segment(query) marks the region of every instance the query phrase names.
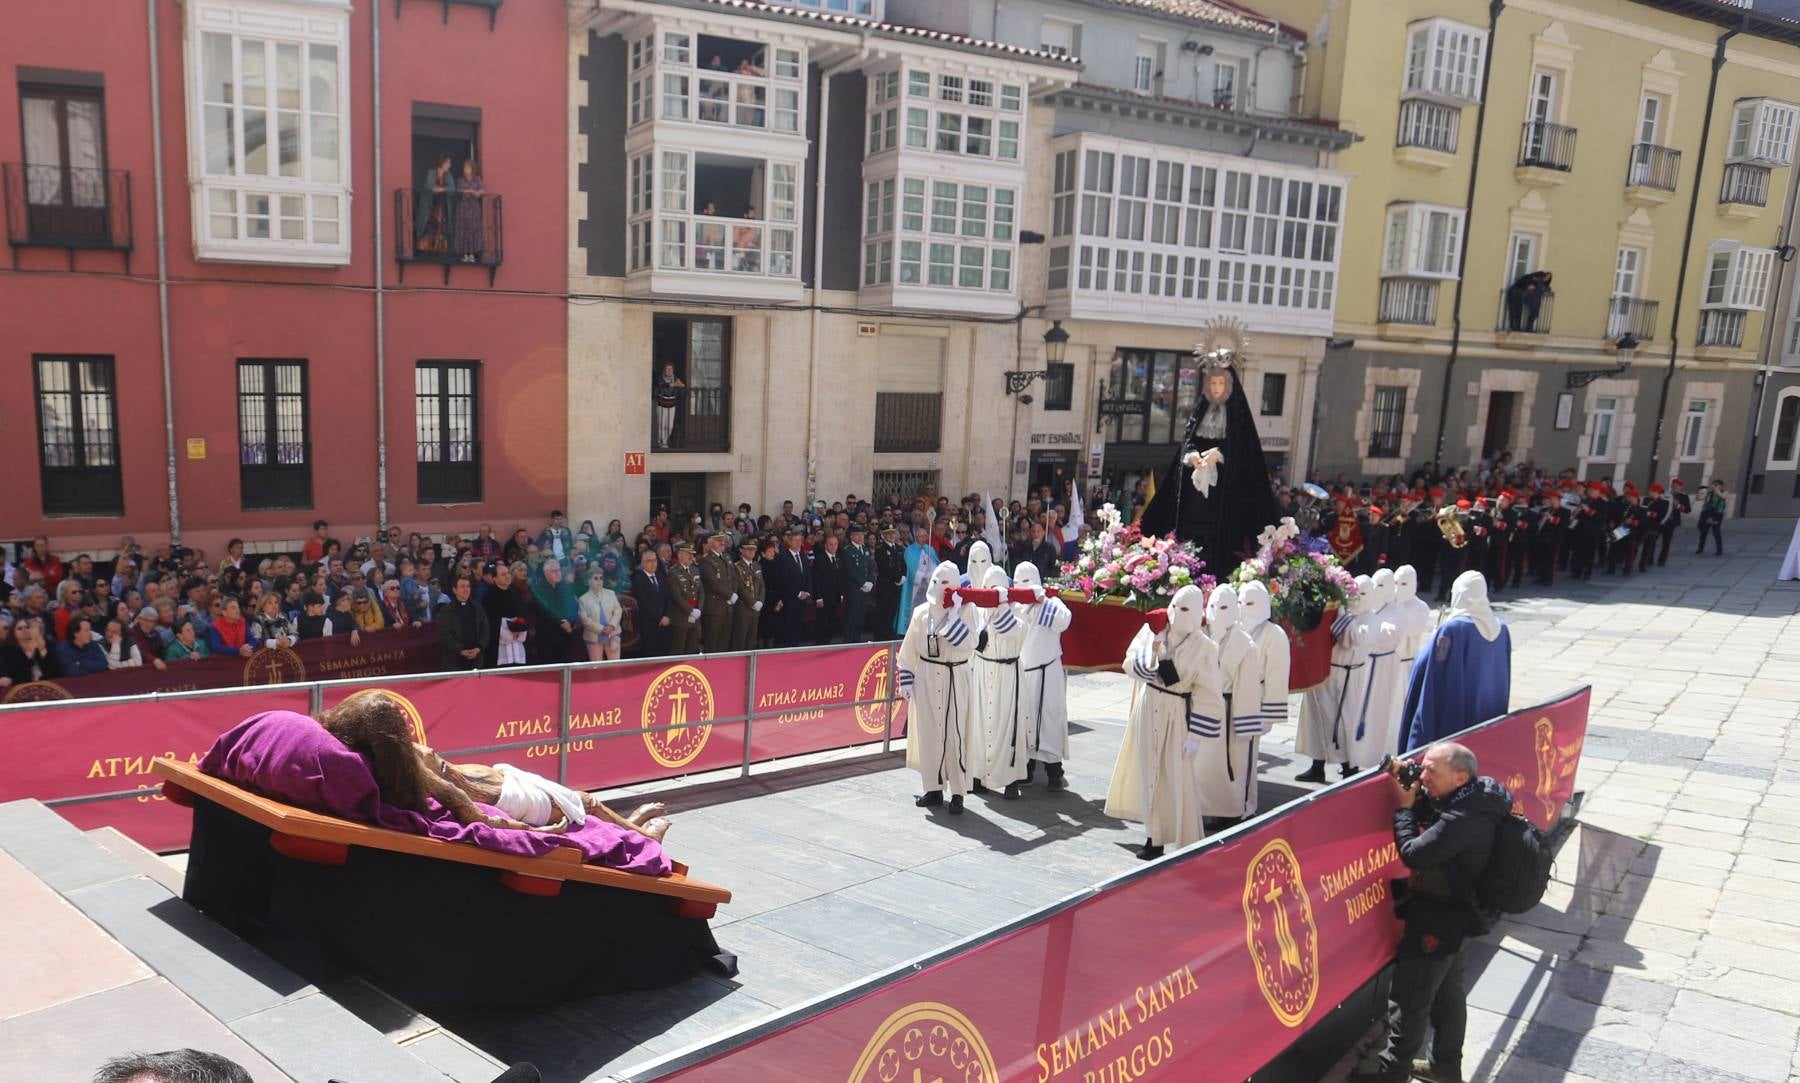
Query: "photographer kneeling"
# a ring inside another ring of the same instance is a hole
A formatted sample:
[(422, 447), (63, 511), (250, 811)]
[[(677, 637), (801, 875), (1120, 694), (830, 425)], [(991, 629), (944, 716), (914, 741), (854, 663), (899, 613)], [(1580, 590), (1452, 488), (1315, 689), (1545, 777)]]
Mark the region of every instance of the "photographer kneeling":
[[(1461, 1083), (1460, 1065), (1467, 1015), (1464, 963), (1469, 940), (1488, 931), (1497, 916), (1477, 903), (1475, 887), (1494, 851), (1498, 829), (1511, 813), (1513, 797), (1498, 781), (1479, 776), (1476, 755), (1460, 744), (1445, 742), (1428, 747), (1412, 778), (1413, 765), (1391, 760), (1383, 763), (1391, 777), (1399, 806), (1394, 813), (1394, 833), (1400, 859), (1411, 870), (1404, 891), (1396, 891), (1396, 909), (1405, 926), (1392, 980), (1385, 1045), (1350, 1080), (1404, 1083), (1411, 1075), (1435, 1083)], [(1434, 1033), (1429, 1061), (1413, 1061), (1424, 1045), (1428, 1021)]]

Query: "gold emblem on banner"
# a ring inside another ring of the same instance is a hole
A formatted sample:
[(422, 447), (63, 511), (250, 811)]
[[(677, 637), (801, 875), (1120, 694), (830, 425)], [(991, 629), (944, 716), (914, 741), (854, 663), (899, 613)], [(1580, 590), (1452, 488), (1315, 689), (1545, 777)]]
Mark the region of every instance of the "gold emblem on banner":
[(1275, 839), (1266, 844), (1248, 864), (1242, 904), (1246, 920), (1246, 941), (1260, 987), (1272, 1011), (1285, 1027), (1302, 1026), (1314, 1005), (1321, 985), (1318, 931), (1297, 857), (1286, 839)]
[(921, 1002), (906, 1006), (889, 1016), (868, 1043), (846, 1083), (998, 1083), (999, 1076), (993, 1054), (972, 1022), (957, 1010), (941, 1003)]
[[(692, 665), (678, 665), (668, 668), (654, 680), (645, 693), (641, 715), (645, 744), (652, 757), (661, 765), (670, 768), (682, 768), (698, 757), (709, 739), (715, 712), (713, 691), (704, 675)], [(658, 730), (652, 727), (674, 727)]]
[(305, 663), (298, 654), (285, 645), (269, 648), (260, 648), (245, 661), (242, 682), (246, 686), (269, 685), (304, 681), (307, 675)]
[(10, 689), (2, 702), (9, 704), (17, 703), (50, 702), (72, 699), (72, 694), (52, 681), (40, 680), (14, 686)]
[(855, 709), (856, 720), (861, 729), (872, 736), (882, 736), (888, 731), (890, 720), (889, 704), (866, 702), (887, 699), (890, 679), (887, 650), (883, 649), (872, 654), (862, 669), (856, 685), (855, 700), (860, 704)]
[(1541, 803), (1546, 820), (1552, 819), (1557, 814), (1556, 791), (1559, 783), (1574, 773), (1579, 763), (1583, 742), (1580, 738), (1568, 745), (1559, 745), (1556, 740), (1555, 725), (1549, 717), (1543, 716), (1535, 722), (1534, 748), (1537, 770), (1535, 795)]
[(372, 688), (358, 691), (378, 692), (384, 696), (391, 699), (400, 705), (408, 719), (413, 741), (421, 745), (428, 745), (426, 730), (421, 714), (414, 704), (405, 696), (389, 688)]

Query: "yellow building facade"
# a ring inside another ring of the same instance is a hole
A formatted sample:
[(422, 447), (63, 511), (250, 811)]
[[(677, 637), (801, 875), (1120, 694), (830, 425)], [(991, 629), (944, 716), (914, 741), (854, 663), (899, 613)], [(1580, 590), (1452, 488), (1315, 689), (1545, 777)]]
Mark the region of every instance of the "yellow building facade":
[(1502, 454), (1617, 482), (1680, 474), (1690, 483), (1740, 469), (1769, 319), (1785, 278), (1800, 81), (1800, 25), (1715, 3), (1666, 0), (1263, 0), (1258, 9), (1309, 32), (1303, 113), (1333, 117), (1362, 137), (1332, 163), (1350, 179), (1335, 337), (1322, 365), (1315, 467), (1365, 477), (1408, 471), (1431, 459), (1462, 467)]

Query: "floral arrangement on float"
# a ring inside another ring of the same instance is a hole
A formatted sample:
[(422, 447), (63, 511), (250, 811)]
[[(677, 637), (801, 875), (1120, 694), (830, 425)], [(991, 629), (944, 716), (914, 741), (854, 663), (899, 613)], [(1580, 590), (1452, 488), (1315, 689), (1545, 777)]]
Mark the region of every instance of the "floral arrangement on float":
[(1076, 600), (1090, 604), (1124, 606), (1143, 611), (1166, 607), (1174, 594), (1185, 586), (1196, 585), (1209, 592), (1216, 584), (1216, 578), (1204, 572), (1206, 566), (1195, 546), (1172, 537), (1145, 536), (1136, 524), (1125, 524), (1122, 513), (1112, 503), (1105, 504), (1097, 514), (1103, 528), (1083, 542), (1074, 561), (1062, 564), (1063, 575), (1052, 583), (1065, 601)]
[(1319, 626), (1328, 611), (1342, 607), (1357, 591), (1353, 575), (1338, 561), (1325, 538), (1306, 539), (1292, 517), (1284, 517), (1279, 524), (1265, 528), (1258, 538), (1257, 554), (1240, 564), (1228, 581), (1239, 590), (1253, 582), (1262, 582), (1269, 590), (1273, 617), (1293, 632), (1306, 633)]

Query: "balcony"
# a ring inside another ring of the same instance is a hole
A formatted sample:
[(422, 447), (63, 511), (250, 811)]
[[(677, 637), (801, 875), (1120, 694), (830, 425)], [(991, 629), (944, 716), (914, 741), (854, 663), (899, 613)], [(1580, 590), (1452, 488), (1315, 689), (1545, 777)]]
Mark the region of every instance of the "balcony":
[(1736, 218), (1754, 218), (1767, 204), (1771, 175), (1771, 167), (1745, 162), (1738, 162), (1725, 165), (1719, 201), (1721, 214)]
[(482, 449), (480, 441), (420, 441), (417, 445), (417, 481), (418, 503), (425, 505), (449, 505), (480, 502), (482, 498)]
[(1382, 281), (1379, 299), (1378, 322), (1384, 324), (1431, 326), (1436, 323), (1435, 308), (1439, 287), (1438, 281), (1400, 278), (1389, 278)]
[(1416, 98), (1402, 101), (1400, 108), (1395, 155), (1396, 161), (1434, 170), (1444, 169), (1453, 163), (1457, 147), (1462, 108)]
[[(717, 452), (730, 450), (731, 392), (729, 387), (689, 387), (676, 389), (677, 403), (671, 419), (662, 415), (663, 407), (652, 406), (652, 432), (655, 438), (654, 450), (661, 452)], [(670, 424), (668, 438), (664, 440), (662, 424)]]
[(20, 247), (62, 248), (67, 251), (71, 271), (77, 249), (118, 251), (123, 255), (127, 273), (132, 245), (132, 213), (129, 171), (14, 163), (0, 165), (8, 240), (13, 249), (15, 269)]
[(876, 420), (874, 438), (874, 452), (937, 452), (941, 446), (942, 393), (936, 392), (878, 392), (876, 396)]
[(1554, 291), (1535, 291), (1509, 289), (1501, 291), (1496, 327), (1504, 342), (1506, 335), (1545, 335), (1550, 333), (1554, 301)]
[(401, 189), (395, 191), (395, 257), (402, 282), (407, 263), (441, 264), (446, 285), (449, 281), (451, 268), (460, 265), (486, 267), (491, 287), (503, 258), (502, 197), (496, 194), (451, 192)]
[(1678, 184), (1681, 154), (1679, 150), (1646, 143), (1633, 144), (1629, 154), (1626, 187), (1626, 198), (1633, 203), (1647, 206), (1665, 203), (1671, 198)]
[(1522, 183), (1543, 187), (1563, 184), (1572, 169), (1577, 130), (1571, 127), (1539, 121), (1534, 121), (1523, 124), (1518, 165), (1514, 176)]
[(1747, 319), (1747, 312), (1743, 310), (1723, 309), (1703, 309), (1700, 314), (1700, 321), (1695, 343), (1697, 347), (1741, 348)]
[(1658, 316), (1659, 302), (1614, 295), (1609, 299), (1606, 338), (1612, 341), (1628, 333), (1641, 342), (1654, 341)]

